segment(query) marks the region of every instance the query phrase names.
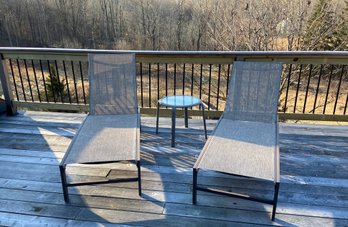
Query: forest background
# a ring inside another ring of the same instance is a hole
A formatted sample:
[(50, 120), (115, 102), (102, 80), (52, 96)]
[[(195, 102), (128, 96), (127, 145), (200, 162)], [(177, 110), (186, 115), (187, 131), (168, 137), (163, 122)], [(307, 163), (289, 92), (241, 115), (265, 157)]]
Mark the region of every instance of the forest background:
[(0, 0), (0, 46), (64, 47), (71, 48), (113, 49), (144, 50), (246, 50), (250, 51), (289, 50), (348, 50), (348, 1), (344, 0), (209, 0), (92, 0)]

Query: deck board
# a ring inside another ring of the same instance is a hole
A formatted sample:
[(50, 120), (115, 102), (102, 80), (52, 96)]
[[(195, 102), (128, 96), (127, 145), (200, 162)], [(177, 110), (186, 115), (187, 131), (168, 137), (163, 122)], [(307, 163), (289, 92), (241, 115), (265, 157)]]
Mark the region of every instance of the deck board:
[[(69, 188), (72, 203), (66, 205), (63, 200), (58, 165), (85, 115), (81, 114), (26, 111), (12, 117), (0, 116), (0, 225), (10, 226), (17, 225), (46, 225), (107, 226), (112, 223), (128, 226), (209, 226), (216, 225), (221, 226), (284, 225), (307, 226), (348, 226), (348, 126), (305, 125), (280, 123), (281, 173), (281, 184), (278, 210), (275, 223), (270, 221), (271, 206), (248, 201), (200, 192), (196, 206), (191, 205), (192, 166), (205, 142), (201, 120), (190, 120), (188, 129), (183, 128), (183, 119), (178, 119), (177, 142), (176, 148), (170, 147), (170, 122), (168, 118), (160, 118), (160, 134), (155, 134), (155, 119), (148, 117), (142, 118), (141, 147), (143, 198), (137, 196), (137, 183), (131, 182), (92, 185)], [(202, 171), (199, 184), (262, 197), (271, 197), (273, 192), (271, 183), (253, 179), (243, 179), (209, 171)], [(76, 182), (93, 181), (103, 181), (115, 178), (136, 176), (136, 169), (133, 165), (119, 163), (88, 166), (84, 165), (72, 165), (67, 168), (69, 180)], [(215, 119), (207, 121), (208, 133), (212, 131), (216, 123)]]

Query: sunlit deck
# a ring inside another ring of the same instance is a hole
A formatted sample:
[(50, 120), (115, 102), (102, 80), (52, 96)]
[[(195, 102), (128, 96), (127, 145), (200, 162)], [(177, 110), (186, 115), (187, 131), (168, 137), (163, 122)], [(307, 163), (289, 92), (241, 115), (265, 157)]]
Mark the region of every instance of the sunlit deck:
[[(117, 224), (143, 226), (249, 226), (253, 225), (348, 226), (348, 126), (305, 125), (295, 124), (280, 124), (281, 160), (281, 182), (276, 221), (272, 223), (270, 219), (271, 206), (263, 204), (199, 192), (197, 205), (191, 205), (191, 196), (192, 166), (205, 142), (203, 133), (201, 120), (190, 120), (188, 129), (180, 128), (184, 123), (178, 119), (177, 144), (176, 148), (170, 147), (170, 118), (160, 118), (160, 133), (155, 135), (155, 118), (142, 117), (141, 147), (143, 198), (137, 196), (137, 183), (98, 184), (93, 186), (69, 187), (71, 203), (65, 205), (62, 194), (58, 164), (85, 115), (77, 114), (46, 112), (21, 112), (16, 117), (0, 116), (0, 225), (75, 225), (85, 226)], [(209, 186), (216, 186), (236, 192), (247, 193), (271, 198), (273, 186), (269, 183), (251, 179), (242, 179), (211, 172), (203, 172), (198, 183)], [(127, 164), (107, 164), (90, 166), (76, 165), (67, 168), (69, 179), (75, 181), (102, 181), (106, 179), (136, 175), (136, 168)], [(210, 133), (217, 121), (208, 119), (208, 127)]]

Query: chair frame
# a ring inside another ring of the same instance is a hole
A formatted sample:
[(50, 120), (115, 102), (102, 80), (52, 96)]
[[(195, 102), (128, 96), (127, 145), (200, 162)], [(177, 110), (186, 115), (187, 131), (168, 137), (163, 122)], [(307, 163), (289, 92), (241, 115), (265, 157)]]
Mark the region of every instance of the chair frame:
[[(66, 173), (66, 164), (60, 164), (59, 167), (61, 178), (62, 188), (63, 190), (64, 200), (67, 203), (71, 202), (70, 201), (69, 196), (68, 187), (77, 186), (93, 185), (102, 184), (116, 183), (129, 182), (133, 182), (137, 181), (138, 183), (138, 195), (140, 196), (142, 195), (141, 184), (141, 165), (140, 160), (138, 161), (130, 161), (136, 164), (138, 177), (134, 178), (116, 179), (102, 181), (94, 182), (69, 183), (67, 182)], [(101, 164), (99, 163), (87, 163), (90, 164)], [(108, 162), (111, 163), (116, 163), (121, 161), (116, 161), (118, 162)], [(101, 162), (104, 163), (108, 163), (106, 162)]]
[[(223, 195), (236, 198), (263, 203), (272, 205), (273, 206), (272, 210), (271, 219), (273, 222), (275, 219), (275, 217), (278, 199), (280, 184), (280, 180), (276, 177), (274, 180), (274, 192), (273, 199), (266, 199), (255, 197), (250, 196), (245, 194), (235, 193), (221, 190), (212, 188), (202, 187), (198, 185), (198, 175), (200, 168), (193, 167), (193, 172), (192, 177), (193, 175), (192, 196), (192, 204), (197, 204), (197, 191), (201, 191), (208, 192), (216, 194)], [(273, 122), (275, 123), (276, 133), (276, 149), (279, 154), (279, 130), (278, 119), (277, 122)], [(227, 175), (240, 177), (247, 178), (260, 179), (253, 177), (245, 176), (234, 174), (219, 172)], [(211, 135), (214, 135), (215, 132), (220, 123), (224, 116), (224, 114), (223, 113)], [(206, 143), (209, 143), (209, 139), (208, 142)], [(217, 172), (219, 171), (214, 171)]]
[[(138, 157), (138, 160), (121, 160), (115, 161), (89, 162), (84, 164), (88, 165), (99, 164), (111, 163), (115, 163), (127, 161), (136, 165), (137, 169), (137, 177), (133, 178), (112, 179), (103, 181), (91, 182), (70, 183), (67, 181), (66, 170), (66, 166), (69, 164), (65, 164), (65, 160), (69, 155), (70, 150), (69, 148), (67, 152), (64, 156), (62, 160), (59, 165), (61, 180), (62, 187), (64, 198), (65, 203), (70, 203), (68, 187), (77, 186), (92, 185), (103, 184), (116, 183), (129, 182), (133, 182), (137, 181), (138, 183), (138, 195), (140, 196), (142, 195), (141, 182), (141, 164), (140, 157)], [(138, 116), (137, 122), (137, 126), (141, 129), (139, 110), (138, 108), (137, 112)], [(76, 135), (70, 145), (70, 147), (73, 143), (76, 137)], [(83, 121), (81, 125), (83, 125), (85, 121)], [(138, 132), (138, 136), (140, 136)], [(77, 135), (79, 132), (78, 130)]]
[[(196, 205), (197, 203), (197, 191), (201, 191), (208, 192), (221, 195), (248, 200), (263, 203), (273, 205), (271, 218), (273, 222), (275, 219), (275, 217), (278, 199), (279, 190), (280, 186), (280, 182), (275, 182), (274, 185), (274, 193), (273, 200), (259, 198), (257, 197), (250, 197), (250, 196), (238, 193), (229, 192), (221, 190), (204, 187), (198, 186), (198, 178), (199, 168), (193, 168), (193, 176), (192, 197), (192, 204)], [(251, 177), (238, 175), (221, 172), (218, 173), (222, 173), (226, 175), (234, 176), (246, 178), (253, 178)], [(278, 123), (276, 123), (276, 141), (278, 145)], [(214, 134), (215, 130), (221, 121), (223, 117), (223, 115), (222, 115), (219, 120), (212, 134)], [(278, 151), (279, 150), (279, 146), (277, 146)], [(257, 179), (259, 178), (254, 178)]]

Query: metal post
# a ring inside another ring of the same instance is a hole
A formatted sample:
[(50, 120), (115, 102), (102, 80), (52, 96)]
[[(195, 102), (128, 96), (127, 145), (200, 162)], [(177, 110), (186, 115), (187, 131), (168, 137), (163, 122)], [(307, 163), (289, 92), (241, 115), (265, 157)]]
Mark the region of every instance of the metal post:
[(275, 185), (275, 189), (273, 190), (275, 190), (274, 195), (273, 204), (272, 217), (272, 221), (276, 220), (275, 219), (275, 215), (277, 206), (278, 195), (280, 183), (278, 181)]
[(13, 97), (11, 88), (9, 84), (8, 78), (8, 74), (6, 68), (5, 60), (4, 60), (2, 55), (1, 54), (0, 73), (0, 78), (5, 99), (6, 111), (6, 112), (8, 116), (12, 116), (16, 114), (17, 113), (16, 108), (13, 104), (12, 99), (13, 101)]
[(67, 185), (65, 170), (65, 166), (63, 165), (61, 165), (59, 166), (61, 178), (62, 187), (64, 196), (64, 200), (67, 204), (69, 201), (69, 197)]
[(205, 115), (204, 106), (202, 102), (201, 106), (202, 110), (203, 123), (204, 125), (205, 139), (207, 139), (207, 135), (206, 122)]
[(137, 162), (136, 166), (137, 164), (138, 174), (138, 191), (140, 197), (142, 193), (141, 188), (141, 168), (140, 161), (137, 161)]
[(176, 113), (176, 109), (174, 106), (172, 109), (172, 127), (171, 132), (172, 130), (171, 146), (174, 147), (175, 147), (175, 129)]
[(188, 107), (184, 108), (184, 116), (185, 124), (185, 128), (188, 128), (188, 108), (186, 108)]
[(193, 169), (193, 181), (192, 196), (192, 203), (195, 204), (196, 204), (197, 200), (197, 172), (198, 170), (194, 168)]
[(156, 117), (156, 134), (158, 134), (159, 119), (159, 115), (160, 107), (159, 101), (157, 104)]

